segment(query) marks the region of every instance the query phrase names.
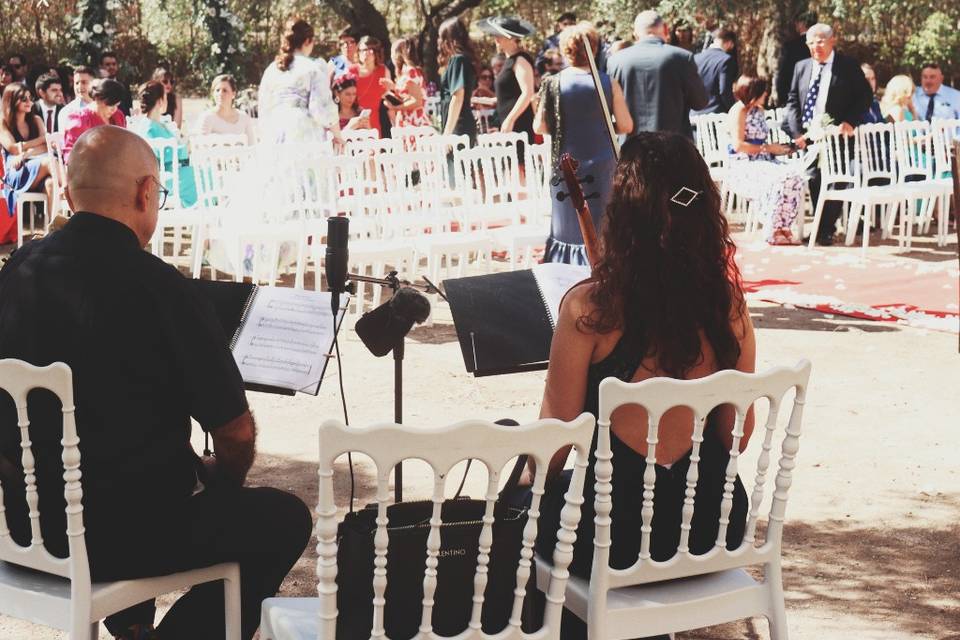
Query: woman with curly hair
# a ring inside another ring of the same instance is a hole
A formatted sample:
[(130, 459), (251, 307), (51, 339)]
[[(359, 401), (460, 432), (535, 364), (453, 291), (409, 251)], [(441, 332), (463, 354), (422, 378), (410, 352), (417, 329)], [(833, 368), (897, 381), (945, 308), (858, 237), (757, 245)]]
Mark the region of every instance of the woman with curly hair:
[[(735, 248), (721, 209), (721, 199), (707, 167), (690, 139), (676, 133), (641, 133), (623, 146), (601, 232), (603, 253), (591, 279), (572, 288), (562, 303), (551, 352), (540, 417), (571, 420), (584, 411), (597, 415), (600, 382), (609, 376), (633, 383), (659, 376), (694, 380), (728, 368), (752, 373), (755, 363), (755, 339), (734, 259)], [(614, 459), (611, 566), (620, 569), (634, 564), (639, 552), (647, 431), (647, 413), (636, 405), (615, 410), (610, 433)], [(654, 560), (664, 561), (676, 553), (691, 451), (692, 411), (674, 407), (660, 420), (656, 467), (655, 512), (650, 550)], [(699, 474), (689, 546), (693, 554), (703, 554), (714, 546), (735, 417), (732, 406), (720, 406), (709, 415), (700, 451)], [(547, 492), (543, 499), (538, 550), (552, 551), (570, 472), (561, 472), (569, 450), (560, 452), (549, 462)], [(571, 571), (586, 578), (591, 574), (594, 527), (594, 477), (591, 459)], [(746, 494), (738, 477), (726, 540), (728, 548), (738, 547), (743, 537), (747, 503)], [(745, 448), (754, 427), (752, 410), (747, 414), (740, 450)]]

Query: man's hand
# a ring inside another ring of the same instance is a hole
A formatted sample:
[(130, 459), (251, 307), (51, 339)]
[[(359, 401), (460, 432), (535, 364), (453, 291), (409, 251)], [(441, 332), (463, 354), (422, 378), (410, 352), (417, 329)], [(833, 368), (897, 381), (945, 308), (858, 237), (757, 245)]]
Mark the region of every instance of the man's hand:
[[(240, 486), (244, 484), (246, 476), (253, 463), (256, 453), (255, 443), (256, 439), (256, 428), (254, 420), (249, 411), (244, 411), (241, 415), (218, 428), (211, 431), (216, 457), (216, 464), (212, 470), (214, 476), (230, 484)], [(205, 463), (209, 472), (210, 467)]]
[(806, 140), (804, 136), (800, 136), (794, 139), (794, 143), (797, 147), (797, 148), (802, 150), (806, 148), (807, 144)]
[(854, 126), (847, 122), (842, 122), (839, 126), (839, 132), (843, 135), (849, 137), (854, 135)]

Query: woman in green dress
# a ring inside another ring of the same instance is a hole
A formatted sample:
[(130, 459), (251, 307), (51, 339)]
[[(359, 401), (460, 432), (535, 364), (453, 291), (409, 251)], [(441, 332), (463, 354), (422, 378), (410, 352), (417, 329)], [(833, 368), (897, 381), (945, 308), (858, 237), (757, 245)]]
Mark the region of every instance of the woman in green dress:
[(470, 105), (470, 98), (477, 86), (477, 58), (466, 26), (460, 19), (450, 18), (441, 24), (438, 36), (439, 61), (443, 69), (441, 80), (441, 106), (442, 130), (444, 134), (469, 135), (472, 144), (476, 142), (477, 126)]
[[(130, 128), (136, 133), (147, 140), (177, 138), (164, 122), (163, 117), (167, 107), (167, 100), (163, 84), (157, 81), (150, 81), (141, 86), (138, 97), (141, 111), (144, 117), (131, 121)], [(165, 172), (172, 171), (174, 163), (178, 164), (179, 180), (179, 197), (181, 206), (185, 208), (193, 206), (198, 201), (194, 173), (189, 164), (189, 155), (185, 144), (178, 144), (176, 158), (168, 157), (163, 158)]]

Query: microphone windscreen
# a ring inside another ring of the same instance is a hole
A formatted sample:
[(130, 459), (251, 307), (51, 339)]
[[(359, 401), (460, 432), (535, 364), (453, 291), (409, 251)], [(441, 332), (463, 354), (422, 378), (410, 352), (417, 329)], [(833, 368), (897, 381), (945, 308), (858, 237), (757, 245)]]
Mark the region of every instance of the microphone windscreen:
[(360, 317), (355, 324), (355, 331), (365, 345), (374, 356), (381, 357), (387, 355), (406, 335), (412, 327), (412, 321), (399, 318), (395, 313), (389, 302), (387, 302)]
[(430, 304), (428, 299), (420, 292), (410, 287), (402, 287), (392, 297), (389, 302), (396, 317), (407, 322), (421, 324), (430, 316)]

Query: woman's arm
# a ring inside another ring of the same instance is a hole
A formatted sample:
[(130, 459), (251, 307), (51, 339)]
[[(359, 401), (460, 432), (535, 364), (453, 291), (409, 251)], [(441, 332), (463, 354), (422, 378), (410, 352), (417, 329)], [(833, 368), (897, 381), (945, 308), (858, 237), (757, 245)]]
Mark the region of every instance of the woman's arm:
[(755, 155), (767, 151), (765, 144), (755, 144), (746, 142), (745, 135), (747, 110), (742, 102), (737, 102), (731, 109), (729, 113), (729, 117), (731, 121), (731, 130), (732, 144), (734, 151), (751, 155)]
[(453, 134), (462, 109), (464, 106), (465, 89), (462, 87), (452, 93), (450, 103), (448, 110), (448, 114), (446, 126), (443, 133), (447, 135)]
[(611, 84), (613, 103), (612, 107), (615, 120), (615, 132), (621, 134), (628, 134), (633, 131), (634, 125), (624, 94), (617, 80), (611, 78)]
[[(569, 292), (561, 305), (557, 326), (552, 343), (540, 418), (555, 418), (566, 421), (572, 420), (583, 412), (585, 398), (588, 369), (594, 352), (595, 342), (593, 334), (582, 332), (577, 326), (578, 319), (585, 314), (589, 306), (589, 294), (593, 285), (586, 284), (577, 286)], [(562, 470), (570, 451), (569, 445), (556, 452), (550, 462), (547, 473), (548, 480), (556, 477)], [(531, 463), (531, 470), (536, 470)]]
[(409, 81), (405, 84), (404, 91), (406, 94), (406, 100), (400, 105), (398, 105), (398, 109), (404, 111), (414, 111), (423, 106), (425, 100), (422, 89), (418, 83), (413, 81)]
[(534, 79), (533, 68), (525, 57), (521, 56), (516, 59), (513, 69), (516, 79), (520, 88), (520, 94), (516, 102), (501, 124), (500, 130), (504, 132), (511, 132), (516, 121), (524, 112), (530, 104), (534, 95)]

